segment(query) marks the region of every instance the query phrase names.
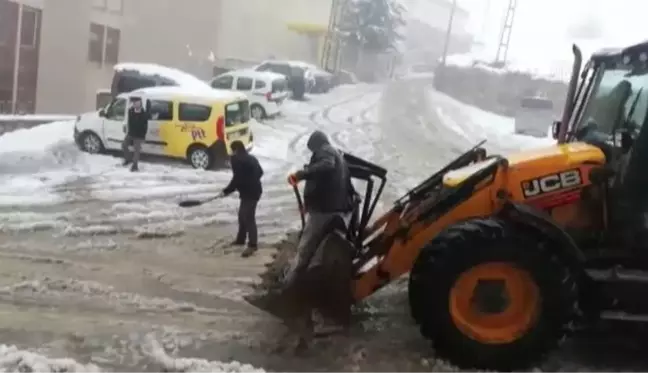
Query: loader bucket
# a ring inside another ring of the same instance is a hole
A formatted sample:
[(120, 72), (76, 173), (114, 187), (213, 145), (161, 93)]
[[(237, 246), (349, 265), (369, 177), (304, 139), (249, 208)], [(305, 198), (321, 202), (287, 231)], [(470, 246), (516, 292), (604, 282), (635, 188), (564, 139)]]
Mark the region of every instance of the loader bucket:
[(352, 277), (352, 262), (354, 251), (353, 245), (338, 231), (333, 231), (326, 236), (320, 244), (304, 274), (291, 286), (284, 286), (278, 283), (276, 287), (263, 292), (244, 297), (249, 304), (282, 320), (287, 320), (315, 309), (328, 318), (343, 324), (348, 323), (350, 316), (350, 308), (353, 301), (351, 289)]

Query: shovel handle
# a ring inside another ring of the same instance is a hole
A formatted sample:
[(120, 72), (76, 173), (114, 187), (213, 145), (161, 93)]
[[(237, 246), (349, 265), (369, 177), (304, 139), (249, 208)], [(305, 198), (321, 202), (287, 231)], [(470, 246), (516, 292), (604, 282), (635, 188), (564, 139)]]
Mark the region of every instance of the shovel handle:
[(298, 184), (293, 184), (292, 186), (297, 202), (300, 214), (301, 224), (301, 229), (303, 232), (305, 225), (305, 213), (303, 201), (301, 194), (297, 185)]

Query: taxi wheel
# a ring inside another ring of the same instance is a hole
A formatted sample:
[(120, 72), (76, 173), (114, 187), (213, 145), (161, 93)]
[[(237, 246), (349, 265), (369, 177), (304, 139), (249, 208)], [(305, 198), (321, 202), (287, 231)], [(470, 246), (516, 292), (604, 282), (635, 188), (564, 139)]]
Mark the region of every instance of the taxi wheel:
[(250, 107), (251, 115), (255, 120), (260, 121), (266, 118), (266, 113), (264, 109), (261, 105), (255, 104)]
[(187, 155), (187, 158), (191, 166), (196, 169), (202, 169), (206, 170), (211, 168), (213, 164), (213, 157), (207, 148), (203, 146), (199, 145), (195, 145), (190, 148)]

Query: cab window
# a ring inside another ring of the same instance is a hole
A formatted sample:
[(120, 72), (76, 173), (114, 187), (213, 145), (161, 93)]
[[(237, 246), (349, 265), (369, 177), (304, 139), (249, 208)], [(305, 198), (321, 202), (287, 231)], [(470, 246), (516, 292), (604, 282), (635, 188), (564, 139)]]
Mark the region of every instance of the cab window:
[(169, 101), (157, 100), (150, 100), (149, 103), (149, 111), (151, 120), (168, 121), (173, 120), (173, 103)]
[(237, 80), (235, 89), (241, 91), (248, 91), (252, 89), (253, 83), (253, 79), (245, 77), (238, 77)]
[(211, 108), (210, 106), (195, 104), (184, 103), (180, 103), (179, 106), (178, 117), (179, 121), (188, 122), (205, 122), (210, 118), (211, 114)]
[(105, 117), (110, 120), (121, 121), (125, 119), (125, 116), (127, 101), (125, 98), (119, 98), (114, 100), (111, 105), (107, 108)]
[(231, 89), (232, 87), (234, 78), (230, 75), (225, 75), (223, 76), (217, 77), (217, 78), (213, 80), (211, 84), (212, 88), (221, 89)]
[(250, 118), (249, 104), (250, 103), (246, 100), (231, 103), (225, 106), (225, 117), (226, 127), (229, 127), (241, 124), (244, 124), (248, 122)]

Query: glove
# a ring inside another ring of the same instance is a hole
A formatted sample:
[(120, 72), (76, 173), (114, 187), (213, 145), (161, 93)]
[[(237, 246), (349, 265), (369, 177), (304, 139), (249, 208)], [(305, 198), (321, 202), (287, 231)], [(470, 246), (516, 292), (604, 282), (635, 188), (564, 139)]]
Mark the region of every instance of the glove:
[(294, 174), (290, 174), (287, 179), (288, 183), (292, 186), (294, 186), (298, 184), (299, 180), (296, 173), (292, 173)]
[(221, 192), (217, 194), (216, 198), (221, 198), (226, 197), (226, 195), (224, 191), (221, 191)]

